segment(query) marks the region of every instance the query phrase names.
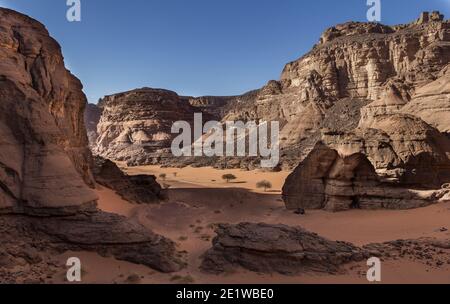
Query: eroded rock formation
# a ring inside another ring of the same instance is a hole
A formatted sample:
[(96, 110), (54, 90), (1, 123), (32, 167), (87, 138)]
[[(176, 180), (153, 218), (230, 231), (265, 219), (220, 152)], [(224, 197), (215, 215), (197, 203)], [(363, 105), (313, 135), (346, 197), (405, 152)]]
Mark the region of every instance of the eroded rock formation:
[(182, 99), (174, 92), (158, 89), (145, 88), (104, 97), (100, 102), (99, 107), (104, 111), (97, 128), (99, 135), (94, 153), (106, 158), (118, 161), (127, 161), (130, 165), (141, 164), (156, 164), (165, 156), (169, 157), (171, 144), (176, 135), (171, 132), (173, 123), (179, 121), (186, 121), (193, 125), (195, 109), (187, 100)]
[(176, 271), (183, 267), (172, 241), (158, 235), (138, 224), (121, 217), (99, 211), (96, 206), (97, 196), (92, 188), (95, 184), (92, 172), (92, 157), (89, 149), (83, 117), (86, 102), (81, 83), (65, 67), (59, 44), (51, 38), (43, 25), (29, 17), (7, 9), (0, 8), (0, 228), (2, 239), (0, 246), (0, 254), (5, 260), (14, 259), (14, 252), (10, 250), (24, 244), (47, 255), (55, 247), (58, 251), (71, 250), (87, 250), (114, 256), (119, 259), (146, 265), (165, 272)]
[(142, 204), (159, 203), (165, 196), (161, 187), (156, 181), (156, 177), (151, 175), (136, 175), (132, 176), (126, 175), (114, 162), (95, 155), (94, 160), (94, 168), (93, 170), (96, 181), (100, 184), (114, 190), (118, 194), (127, 201)]
[(56, 41), (50, 38), (44, 26), (27, 17), (5, 9), (0, 9), (0, 139), (1, 143), (0, 160), (0, 209), (18, 212), (73, 212), (74, 210), (90, 208), (97, 198), (93, 191), (88, 187), (94, 183), (89, 167), (90, 157), (83, 121), (83, 113), (86, 101), (80, 81), (65, 69), (60, 47)]
[(407, 209), (423, 207), (437, 202), (444, 193), (440, 191), (422, 191), (409, 189), (400, 184), (389, 182), (379, 177), (373, 165), (363, 153), (355, 152), (344, 154), (333, 149), (322, 143), (318, 143), (311, 153), (294, 171), (287, 179), (283, 188), (283, 199), (288, 209), (324, 209), (332, 211), (342, 211), (354, 208), (369, 209)]
[(383, 243), (369, 244), (359, 248), (349, 243), (331, 241), (298, 227), (278, 225), (241, 223), (236, 225), (219, 225), (216, 229), (217, 236), (213, 241), (213, 246), (204, 254), (201, 268), (204, 272), (218, 274), (232, 272), (240, 268), (259, 273), (291, 275), (296, 275), (314, 272), (329, 274), (345, 273), (344, 265), (349, 263), (353, 266), (362, 265), (365, 270), (368, 257), (377, 257), (386, 261), (397, 261), (403, 259), (433, 267), (442, 267), (450, 260), (450, 241), (446, 239), (439, 240), (433, 239), (399, 240)]
[(102, 113), (102, 109), (97, 106), (98, 105), (92, 104), (88, 104), (85, 109), (84, 118), (89, 144), (90, 148), (95, 148), (96, 143), (98, 138), (97, 127), (101, 117)]
[(220, 224), (216, 229), (217, 236), (213, 242), (213, 247), (205, 253), (201, 267), (203, 271), (211, 273), (221, 273), (232, 271), (238, 267), (242, 267), (251, 271), (261, 273), (280, 273), (286, 275), (293, 275), (310, 272), (336, 273), (341, 271), (341, 266), (350, 262), (361, 261), (367, 256), (366, 252), (348, 243), (330, 241), (298, 227), (292, 227), (280, 225), (242, 223), (235, 225)]
[[(279, 81), (270, 81), (262, 88), (240, 96), (218, 97), (181, 98), (184, 102), (175, 112), (181, 119), (192, 116), (192, 107), (185, 111), (186, 104), (192, 105), (195, 111), (209, 113), (214, 119), (227, 120), (279, 121), (281, 126), (280, 143), (283, 169), (291, 169), (304, 159), (322, 137), (321, 130), (336, 132), (351, 132), (359, 125), (362, 129), (376, 128), (372, 124), (377, 120), (396, 113), (413, 114), (441, 132), (448, 132), (447, 114), (450, 103), (447, 92), (448, 74), (447, 66), (450, 61), (450, 22), (437, 12), (422, 14), (420, 19), (409, 24), (392, 26), (370, 23), (351, 22), (335, 26), (325, 31), (317, 45), (309, 52), (297, 60), (286, 65)], [(259, 161), (252, 158), (230, 159), (220, 158), (212, 160), (203, 158), (189, 159), (169, 159), (172, 155), (166, 153), (170, 140), (165, 123), (173, 120), (166, 112), (154, 106), (149, 106), (141, 100), (156, 100), (155, 93), (146, 95), (138, 90), (141, 102), (133, 102), (136, 92), (121, 94), (113, 101), (107, 96), (104, 103), (114, 105), (106, 111), (99, 128), (101, 139), (97, 145), (96, 151), (105, 157), (123, 160), (133, 159), (132, 164), (161, 163), (176, 166), (192, 165), (196, 166), (213, 165), (219, 168), (231, 167), (235, 168), (254, 169)], [(141, 143), (153, 138), (155, 147), (142, 148)], [(169, 99), (176, 105), (179, 99), (173, 93)], [(139, 122), (128, 122), (124, 127), (117, 120), (130, 120)], [(149, 108), (155, 113), (154, 117), (145, 111)], [(163, 130), (155, 139), (155, 130)], [(127, 111), (133, 108), (132, 115), (126, 115)], [(138, 158), (135, 154), (147, 154)], [(154, 128), (159, 122), (163, 126)], [(151, 125), (145, 126), (143, 120)]]
[(412, 96), (412, 100), (401, 110), (401, 112), (414, 115), (420, 118), (441, 132), (446, 133), (450, 133), (450, 66), (446, 66), (440, 74), (438, 79), (416, 90), (415, 94)]

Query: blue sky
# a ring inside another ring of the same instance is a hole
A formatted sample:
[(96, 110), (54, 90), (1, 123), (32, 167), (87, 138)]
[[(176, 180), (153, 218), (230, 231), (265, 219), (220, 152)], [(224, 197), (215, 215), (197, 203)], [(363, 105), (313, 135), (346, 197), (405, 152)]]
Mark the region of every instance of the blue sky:
[[(330, 26), (350, 20), (365, 21), (367, 9), (366, 0), (170, 0), (82, 0), (82, 22), (69, 23), (66, 19), (66, 0), (0, 0), (0, 5), (12, 8), (36, 18), (47, 26), (51, 34), (62, 45), (67, 67), (82, 80), (89, 101), (94, 102), (105, 95), (145, 86), (171, 89), (182, 95), (233, 95), (261, 87), (270, 79), (278, 79), (285, 64), (299, 57), (310, 49), (318, 40), (322, 32)], [(450, 0), (382, 0), (382, 22), (388, 24), (405, 23), (417, 18), (420, 12), (426, 10), (438, 10), (450, 17)]]

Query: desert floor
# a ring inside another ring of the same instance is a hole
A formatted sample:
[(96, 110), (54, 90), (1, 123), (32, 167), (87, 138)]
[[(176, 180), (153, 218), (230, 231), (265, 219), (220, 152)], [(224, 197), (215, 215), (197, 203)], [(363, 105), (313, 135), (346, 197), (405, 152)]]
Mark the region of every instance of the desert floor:
[[(267, 223), (300, 226), (332, 240), (347, 241), (359, 245), (404, 239), (415, 239), (426, 237), (450, 239), (450, 232), (441, 232), (441, 228), (450, 228), (450, 205), (442, 203), (421, 209), (405, 211), (371, 211), (355, 210), (339, 213), (331, 213), (323, 211), (311, 211), (302, 217), (286, 210), (281, 199), (281, 189), (288, 172), (271, 173), (267, 172), (232, 170), (221, 171), (210, 168), (190, 168), (178, 169), (147, 166), (134, 168), (124, 168), (128, 174), (153, 174), (159, 176), (164, 173), (166, 179), (159, 178), (159, 182), (169, 188), (169, 200), (160, 205), (146, 206), (133, 205), (123, 200), (111, 190), (99, 187), (97, 191), (100, 197), (99, 208), (105, 211), (122, 215), (135, 219), (152, 230), (177, 242), (180, 251), (186, 251), (188, 259), (188, 267), (180, 273), (172, 274), (163, 274), (139, 265), (135, 265), (110, 258), (102, 258), (96, 254), (80, 252), (66, 253), (61, 259), (71, 256), (79, 257), (83, 263), (83, 283), (340, 283), (367, 283), (365, 275), (367, 267), (364, 263), (347, 265), (346, 274), (338, 275), (304, 274), (300, 276), (264, 275), (241, 270), (219, 276), (202, 274), (199, 270), (202, 254), (211, 247), (211, 241), (214, 236), (213, 225), (217, 223), (263, 222)], [(450, 263), (439, 268), (428, 266), (420, 262), (405, 259), (384, 262), (382, 266), (382, 275), (383, 283), (450, 283)], [(256, 183), (262, 180), (270, 180), (274, 188), (266, 192), (256, 188)], [(233, 182), (228, 183), (222, 179), (222, 174), (232, 173), (238, 178)]]

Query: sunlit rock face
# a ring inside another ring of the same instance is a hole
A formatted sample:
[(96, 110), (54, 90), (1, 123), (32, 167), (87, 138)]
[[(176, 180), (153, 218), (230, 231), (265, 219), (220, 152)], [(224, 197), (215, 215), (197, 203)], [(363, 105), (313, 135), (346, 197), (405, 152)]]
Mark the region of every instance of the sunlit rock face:
[(381, 178), (365, 154), (356, 152), (344, 152), (333, 149), (322, 143), (318, 143), (308, 156), (294, 171), (287, 179), (283, 188), (283, 199), (288, 209), (323, 209), (331, 211), (342, 211), (354, 208), (363, 209), (408, 209), (422, 207), (435, 203), (444, 192), (440, 191), (418, 191), (407, 188), (405, 184), (389, 182)]
[[(197, 166), (211, 165), (220, 168), (256, 169), (259, 161), (254, 159), (212, 159), (198, 158), (189, 160), (171, 157), (169, 149), (172, 138), (167, 130), (175, 118), (192, 121), (192, 111), (206, 113), (218, 121), (278, 121), (280, 125), (281, 168), (290, 170), (296, 167), (309, 153), (324, 134), (342, 133), (377, 134), (369, 139), (374, 147), (382, 144), (391, 137), (380, 131), (374, 132), (377, 121), (398, 113), (414, 115), (441, 132), (448, 132), (448, 110), (450, 103), (447, 92), (448, 74), (448, 65), (450, 61), (450, 22), (437, 12), (422, 14), (419, 19), (408, 24), (393, 26), (370, 23), (350, 22), (335, 26), (325, 31), (312, 50), (297, 60), (286, 65), (279, 80), (271, 80), (264, 87), (239, 96), (219, 97), (178, 97), (175, 93), (154, 89), (141, 89), (105, 97), (100, 104), (105, 110), (98, 128), (99, 139), (93, 150), (104, 157), (126, 161), (130, 164), (164, 164), (176, 166), (192, 165)], [(387, 160), (378, 158), (373, 164), (377, 170), (383, 168), (383, 163), (392, 162), (397, 164), (405, 161), (393, 151)], [(158, 100), (170, 100), (167, 104), (158, 102)], [(377, 157), (368, 155), (371, 161)], [(147, 143), (143, 149), (142, 143)]]
[(0, 140), (1, 144), (0, 155), (0, 209), (16, 212), (39, 213), (63, 213), (92, 207), (97, 198), (88, 185), (94, 184), (90, 169), (90, 154), (83, 120), (86, 98), (82, 91), (82, 84), (65, 67), (59, 44), (51, 38), (43, 25), (32, 19), (7, 9), (0, 9)]
[(161, 155), (169, 153), (172, 141), (176, 135), (171, 133), (172, 124), (178, 121), (186, 121), (193, 125), (195, 110), (186, 100), (182, 100), (175, 92), (158, 89), (144, 88), (118, 94), (107, 96), (100, 101), (99, 106), (103, 112), (97, 130), (99, 135), (94, 153), (113, 160), (124, 161), (134, 164), (150, 164), (158, 161)]
[[(163, 272), (179, 271), (184, 265), (177, 252), (174, 242), (155, 233), (136, 222), (120, 216), (103, 212), (97, 209), (97, 196), (91, 188), (95, 184), (91, 171), (93, 163), (83, 119), (86, 102), (81, 83), (65, 68), (60, 46), (50, 36), (42, 24), (20, 13), (0, 8), (0, 232), (2, 239), (0, 250), (3, 262), (0, 273), (0, 281), (16, 283), (30, 275), (43, 282), (53, 275), (51, 265), (45, 263), (45, 258), (69, 251), (91, 251), (106, 256), (148, 266)], [(147, 199), (157, 202), (160, 188), (153, 177), (129, 178), (135, 190), (140, 190), (138, 196), (148, 195)], [(129, 182), (117, 167), (111, 172), (106, 170), (102, 176), (117, 185)], [(26, 263), (30, 271), (13, 274), (3, 270), (16, 267), (19, 263)], [(40, 271), (36, 271), (36, 264), (41, 264)]]
[(414, 115), (421, 118), (429, 124), (444, 133), (450, 134), (450, 66), (445, 67), (436, 80), (424, 86), (417, 89), (411, 100), (402, 110), (402, 112)]
[[(426, 85), (436, 80), (450, 61), (450, 22), (444, 20), (440, 13), (431, 13), (417, 21), (408, 24), (395, 26), (385, 26), (380, 24), (351, 22), (335, 26), (325, 31), (317, 45), (308, 53), (297, 60), (286, 65), (279, 81), (272, 81), (252, 96), (228, 104), (228, 119), (251, 119), (278, 120), (282, 123), (281, 140), (281, 148), (288, 151), (292, 149), (306, 151), (299, 154), (300, 160), (304, 158), (316, 143), (310, 140), (323, 127), (340, 131), (350, 131), (342, 128), (342, 121), (360, 120), (349, 112), (340, 112), (337, 118), (335, 106), (343, 100), (352, 100), (349, 105), (362, 107), (360, 101), (375, 102), (361, 115), (388, 115), (400, 110), (413, 99), (423, 99), (425, 94), (419, 89), (430, 90)], [(436, 128), (430, 116), (439, 116), (435, 120), (443, 121), (445, 114), (438, 114), (439, 110), (448, 106), (445, 90), (441, 88), (432, 93), (441, 99), (431, 110), (424, 106), (415, 112)]]

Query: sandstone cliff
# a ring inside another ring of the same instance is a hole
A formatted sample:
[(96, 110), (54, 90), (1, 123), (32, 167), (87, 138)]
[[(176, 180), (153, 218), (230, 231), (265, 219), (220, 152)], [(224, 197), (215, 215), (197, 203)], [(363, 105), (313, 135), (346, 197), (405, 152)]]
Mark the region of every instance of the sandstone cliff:
[(97, 198), (88, 186), (94, 183), (90, 169), (90, 158), (83, 118), (86, 101), (80, 81), (65, 69), (60, 47), (56, 41), (51, 38), (44, 26), (27, 17), (5, 9), (0, 9), (0, 129), (1, 137), (0, 166), (0, 209), (18, 212), (53, 212), (60, 212), (65, 209), (71, 211), (93, 205)]
[[(50, 37), (48, 32), (42, 24), (26, 16), (11, 10), (0, 8), (0, 229), (2, 236), (0, 255), (11, 264), (2, 266), (0, 282), (10, 281), (3, 270), (12, 265), (20, 256), (31, 257), (29, 263), (43, 264), (40, 255), (48, 257), (69, 250), (86, 250), (149, 266), (164, 272), (176, 271), (184, 267), (173, 242), (128, 219), (99, 211), (96, 206), (97, 196), (91, 187), (95, 185), (91, 170), (93, 164), (83, 119), (86, 100), (80, 81), (65, 68), (60, 46)], [(46, 279), (51, 269), (42, 264), (38, 273)], [(147, 191), (157, 190), (157, 185)]]
[(169, 157), (171, 144), (176, 135), (171, 133), (172, 124), (177, 121), (186, 121), (193, 125), (195, 109), (187, 100), (183, 100), (175, 92), (159, 89), (145, 88), (108, 96), (100, 101), (99, 106), (103, 112), (97, 128), (99, 135), (96, 146), (93, 150), (95, 154), (117, 161), (125, 161), (131, 164), (156, 164), (165, 156)]
[(404, 183), (397, 183), (384, 179), (378, 175), (372, 163), (363, 153), (342, 149), (338, 151), (322, 143), (318, 143), (311, 153), (294, 171), (287, 179), (283, 187), (283, 199), (288, 209), (324, 209), (332, 211), (340, 211), (352, 209), (408, 209), (422, 207), (435, 203), (446, 194), (447, 190), (427, 191), (413, 190), (406, 187)]
[[(280, 142), (282, 163), (285, 169), (293, 169), (304, 159), (322, 137), (322, 133), (337, 132), (353, 132), (355, 128), (370, 129), (378, 118), (385, 118), (395, 113), (413, 114), (441, 132), (448, 132), (448, 110), (450, 102), (446, 86), (448, 78), (450, 57), (450, 22), (438, 13), (423, 13), (419, 20), (404, 25), (390, 26), (372, 23), (349, 22), (327, 29), (312, 50), (297, 60), (286, 65), (279, 81), (270, 81), (262, 88), (240, 96), (220, 97), (180, 98), (192, 105), (195, 111), (202, 111), (222, 120), (256, 120), (279, 121), (281, 126)], [(140, 142), (133, 139), (135, 131), (143, 128), (134, 126), (125, 132), (121, 126), (118, 131), (111, 132), (107, 126), (115, 124), (107, 121), (114, 116), (106, 111), (98, 132), (107, 134), (104, 140), (97, 143), (96, 152), (103, 156), (123, 160), (129, 159), (128, 154), (145, 153), (145, 157), (131, 156), (134, 164), (161, 163), (176, 166), (192, 165), (196, 166), (213, 165), (220, 168), (231, 167), (254, 169), (259, 160), (249, 159), (170, 159), (170, 155), (157, 159), (170, 140), (154, 140), (155, 148), (146, 150), (139, 147)], [(120, 113), (116, 117), (125, 116), (130, 104), (121, 95), (118, 99), (123, 105), (113, 108)], [(150, 118), (134, 109), (133, 120), (155, 120), (155, 116)], [(192, 109), (184, 112), (185, 105), (173, 112), (182, 117), (189, 116)], [(174, 119), (165, 113), (157, 115), (163, 124)], [(129, 146), (134, 148), (126, 148), (123, 154), (116, 147)], [(122, 132), (127, 135), (116, 140)], [(140, 103), (141, 110), (145, 108), (145, 103)], [(167, 132), (163, 132), (165, 138), (169, 139)], [(376, 164), (377, 170), (382, 169)], [(149, 131), (152, 138), (153, 131)]]
[(96, 142), (98, 137), (97, 128), (99, 122), (102, 115), (102, 109), (100, 108), (95, 104), (88, 104), (85, 111), (84, 116), (84, 122), (85, 122), (89, 145), (91, 148), (95, 148)]

